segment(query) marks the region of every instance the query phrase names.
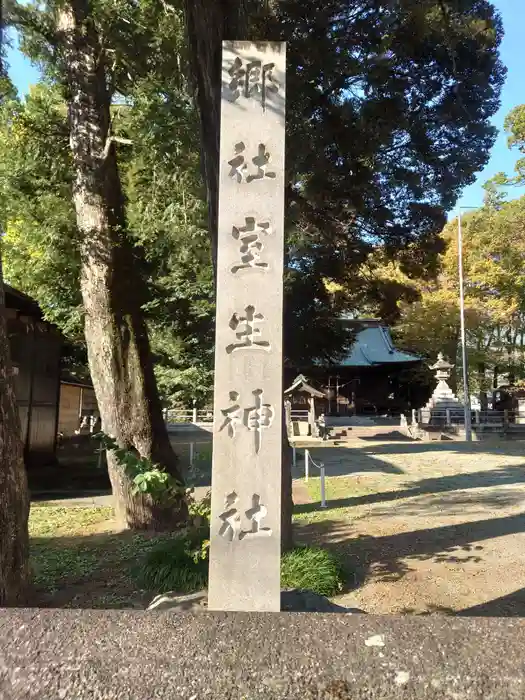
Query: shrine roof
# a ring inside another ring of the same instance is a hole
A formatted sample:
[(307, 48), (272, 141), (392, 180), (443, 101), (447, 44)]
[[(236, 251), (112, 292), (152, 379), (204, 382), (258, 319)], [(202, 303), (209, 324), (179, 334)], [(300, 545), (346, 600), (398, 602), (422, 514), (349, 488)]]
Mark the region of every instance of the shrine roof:
[(24, 314), (37, 318), (40, 320), (42, 319), (42, 313), (37, 302), (32, 298), (16, 289), (4, 283), (5, 299), (6, 308), (16, 309)]
[(325, 398), (325, 394), (311, 386), (308, 382), (305, 376), (301, 374), (302, 375), (298, 375), (290, 387), (284, 391), (284, 395), (289, 394), (296, 392), (302, 392), (310, 394), (312, 396), (319, 398)]
[(337, 363), (340, 367), (370, 367), (387, 364), (404, 365), (414, 364), (421, 361), (421, 357), (417, 355), (396, 349), (393, 342), (389, 329), (376, 320), (365, 320), (354, 322), (345, 321), (347, 323), (358, 324), (358, 329), (355, 340), (348, 355)]

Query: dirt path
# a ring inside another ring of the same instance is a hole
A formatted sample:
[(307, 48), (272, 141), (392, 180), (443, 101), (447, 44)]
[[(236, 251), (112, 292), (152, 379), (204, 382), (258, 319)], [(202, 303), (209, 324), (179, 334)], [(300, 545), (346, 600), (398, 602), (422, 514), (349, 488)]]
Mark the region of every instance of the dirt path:
[[(343, 552), (347, 566), (355, 573), (355, 589), (337, 599), (343, 604), (380, 614), (407, 612), (422, 613), (437, 612), (486, 615), (525, 615), (525, 443), (489, 444), (388, 442), (357, 440), (343, 447), (312, 450), (315, 458), (325, 463), (329, 479), (327, 490), (330, 508), (324, 512), (318, 510), (318, 504), (303, 504), (299, 530), (303, 538), (333, 545)], [(309, 489), (316, 501), (315, 482)]]

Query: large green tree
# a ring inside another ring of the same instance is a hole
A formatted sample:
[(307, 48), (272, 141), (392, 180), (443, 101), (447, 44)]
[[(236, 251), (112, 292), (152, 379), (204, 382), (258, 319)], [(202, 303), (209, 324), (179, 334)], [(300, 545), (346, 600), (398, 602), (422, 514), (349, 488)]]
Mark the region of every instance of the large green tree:
[[(113, 106), (113, 127), (133, 144), (120, 155), (119, 168), (123, 181), (130, 235), (142, 258), (141, 272), (147, 284), (147, 301), (142, 307), (148, 323), (161, 397), (169, 403), (178, 400), (186, 405), (195, 397), (205, 402), (211, 385), (213, 302), (213, 285), (208, 241), (203, 218), (204, 206), (198, 174), (195, 116), (192, 106), (176, 86), (162, 82), (162, 91), (149, 79), (134, 87), (132, 104)], [(0, 195), (3, 199), (6, 218), (5, 267), (10, 282), (38, 300), (48, 320), (59, 326), (75, 352), (69, 359), (68, 370), (78, 371), (83, 352), (83, 310), (79, 284), (80, 260), (76, 241), (78, 237), (72, 199), (73, 172), (69, 147), (66, 106), (57, 88), (41, 83), (32, 87), (24, 101), (10, 99), (0, 111)]]
[[(525, 281), (523, 274), (525, 211), (525, 197), (509, 202), (499, 202), (497, 206), (488, 205), (463, 217), (465, 300), (465, 312), (468, 352), (471, 370), (470, 389), (483, 393), (497, 385), (501, 373), (515, 378), (523, 378), (525, 371)], [(438, 260), (438, 271), (435, 277), (428, 279), (411, 279), (401, 273), (398, 265), (375, 269), (376, 274), (398, 279), (413, 296), (411, 300), (398, 301), (394, 320), (397, 339), (403, 346), (420, 353), (430, 360), (441, 350), (456, 364), (460, 364), (460, 321), (457, 236), (458, 222), (455, 218), (445, 226), (441, 236), (444, 249)]]
[[(302, 326), (312, 339), (304, 348), (303, 360), (334, 357), (334, 352), (323, 352), (323, 341), (328, 333), (342, 345), (346, 341), (329, 315), (335, 311), (325, 281), (349, 280), (367, 258), (374, 246), (382, 246), (389, 255), (396, 255), (412, 273), (425, 267), (449, 209), (463, 187), (485, 163), (496, 133), (488, 121), (497, 109), (504, 72), (497, 55), (502, 33), (501, 20), (488, 0), (404, 0), (386, 3), (375, 0), (329, 0), (321, 5), (310, 0), (184, 0), (193, 91), (200, 114), (203, 175), (206, 183), (210, 236), (215, 260), (217, 237), (221, 48), (222, 39), (284, 40), (288, 42), (287, 91), (287, 220), (289, 232), (285, 348), (298, 358), (302, 348), (294, 349), (294, 337), (288, 334), (308, 292), (311, 312), (301, 315)], [(283, 483), (283, 532), (289, 519), (289, 483)]]
[[(132, 86), (148, 78), (153, 66), (170, 64), (176, 75), (178, 54), (173, 52), (174, 35), (180, 35), (180, 25), (175, 15), (168, 26), (162, 5), (154, 2), (137, 5), (128, 2), (92, 4), (86, 0), (66, 2), (13, 6), (11, 17), (23, 33), (24, 46), (29, 55), (41, 61), (48, 78), (58, 85), (67, 104), (67, 126), (72, 172), (71, 192), (75, 215), (75, 249), (80, 265), (80, 287), (85, 335), (90, 371), (105, 432), (115, 437), (119, 445), (159, 464), (180, 480), (177, 464), (162, 416), (143, 305), (148, 302), (144, 255), (131, 236), (117, 149), (130, 141), (115, 132), (112, 105), (115, 99), (126, 101)], [(116, 503), (117, 519), (125, 526), (162, 528), (186, 520), (186, 506), (182, 494), (172, 500), (168, 508), (153, 502), (149, 494), (135, 494), (114, 453), (109, 453), (108, 466)], [(134, 61), (130, 61), (130, 47), (137, 51)]]
[(288, 42), (287, 105), (288, 221), (300, 223), (311, 246), (324, 246), (326, 266), (335, 274), (344, 266), (360, 264), (368, 246), (382, 242), (390, 252), (404, 251), (415, 240), (424, 248), (442, 230), (444, 214), (486, 161), (496, 133), (489, 120), (499, 106), (499, 94), (505, 73), (497, 54), (502, 35), (501, 21), (492, 4), (485, 0), (407, 0), (385, 3), (374, 0), (330, 0), (322, 5), (294, 0), (275, 3), (248, 1), (218, 2), (203, 0), (186, 4), (191, 64), (205, 147), (203, 152), (212, 239), (216, 237), (217, 162), (220, 47), (222, 38), (282, 39)]

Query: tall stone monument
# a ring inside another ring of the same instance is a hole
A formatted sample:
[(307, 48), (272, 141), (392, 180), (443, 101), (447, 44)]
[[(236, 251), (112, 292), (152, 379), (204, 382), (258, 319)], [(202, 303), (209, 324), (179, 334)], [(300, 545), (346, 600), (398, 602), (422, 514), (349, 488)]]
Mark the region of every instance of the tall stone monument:
[(211, 610), (278, 611), (280, 607), (280, 560), (282, 395), (282, 345), (285, 93), (285, 43), (255, 43), (243, 42), (223, 42), (220, 153), (214, 415), (209, 600)]

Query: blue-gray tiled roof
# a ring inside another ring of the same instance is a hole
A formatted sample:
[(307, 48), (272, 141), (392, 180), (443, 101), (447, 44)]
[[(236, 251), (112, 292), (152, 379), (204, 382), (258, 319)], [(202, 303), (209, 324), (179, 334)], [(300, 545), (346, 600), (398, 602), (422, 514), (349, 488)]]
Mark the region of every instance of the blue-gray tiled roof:
[(419, 356), (396, 349), (394, 345), (388, 328), (379, 324), (365, 327), (357, 333), (354, 343), (347, 357), (341, 360), (337, 364), (343, 367), (369, 367), (386, 364), (412, 364), (422, 360)]

